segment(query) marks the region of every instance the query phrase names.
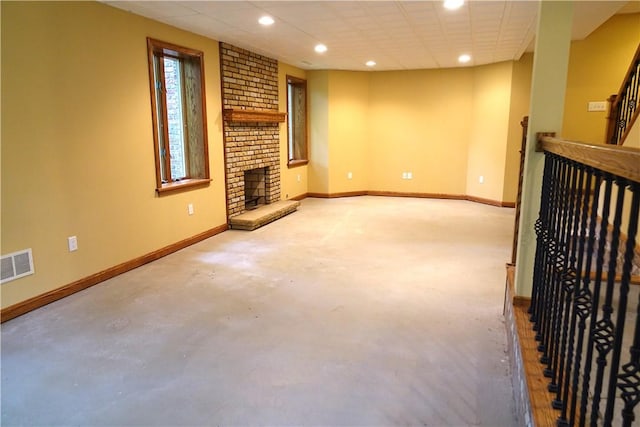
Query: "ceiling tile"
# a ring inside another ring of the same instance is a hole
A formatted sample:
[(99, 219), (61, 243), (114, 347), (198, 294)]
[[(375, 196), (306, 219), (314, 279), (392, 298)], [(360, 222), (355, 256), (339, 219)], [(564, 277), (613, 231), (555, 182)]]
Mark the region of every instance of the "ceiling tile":
[[(313, 69), (339, 69), (370, 70), (364, 64), (365, 59), (376, 58), (376, 70), (458, 67), (457, 55), (463, 51), (472, 51), (474, 65), (519, 58), (528, 46), (532, 47), (539, 1), (469, 0), (458, 11), (449, 11), (443, 8), (441, 0), (407, 1), (402, 0), (358, 1), (217, 1), (107, 1), (106, 4), (269, 56), (302, 68)], [(626, 4), (626, 1), (579, 1), (574, 1), (574, 38), (584, 37)], [(265, 13), (273, 16), (276, 21), (273, 26), (264, 29), (256, 20)], [(328, 54), (318, 55), (312, 49), (317, 42), (325, 42), (329, 48)]]

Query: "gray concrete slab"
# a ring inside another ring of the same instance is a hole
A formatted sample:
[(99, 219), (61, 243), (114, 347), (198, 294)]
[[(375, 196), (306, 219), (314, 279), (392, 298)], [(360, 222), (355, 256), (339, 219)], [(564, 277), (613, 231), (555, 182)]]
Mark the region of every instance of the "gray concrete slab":
[(231, 230), (2, 325), (2, 425), (275, 425), (344, 426), (348, 425), (515, 426), (502, 311), (505, 261), (509, 260), (513, 210), (459, 201), (377, 197), (355, 197), (339, 199), (305, 199), (296, 213), (249, 233)]

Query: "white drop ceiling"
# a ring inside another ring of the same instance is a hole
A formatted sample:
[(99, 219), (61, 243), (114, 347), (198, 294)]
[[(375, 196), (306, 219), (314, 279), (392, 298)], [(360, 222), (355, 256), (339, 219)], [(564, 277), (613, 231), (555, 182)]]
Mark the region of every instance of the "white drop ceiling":
[[(461, 9), (454, 11), (444, 9), (442, 1), (378, 1), (104, 1), (106, 4), (216, 40), (226, 42), (279, 60), (304, 69), (367, 70), (366, 61), (372, 60), (376, 62), (375, 70), (401, 70), (458, 67), (457, 57), (465, 52), (473, 57), (465, 66), (485, 64), (517, 59), (527, 50), (533, 50), (538, 8), (538, 1), (495, 1), (473, 0), (465, 2)], [(639, 1), (574, 1), (573, 39), (583, 39), (617, 12), (640, 12)], [(274, 17), (275, 23), (269, 27), (260, 26), (257, 21), (263, 15)], [(329, 49), (323, 54), (316, 54), (314, 45), (324, 43)]]

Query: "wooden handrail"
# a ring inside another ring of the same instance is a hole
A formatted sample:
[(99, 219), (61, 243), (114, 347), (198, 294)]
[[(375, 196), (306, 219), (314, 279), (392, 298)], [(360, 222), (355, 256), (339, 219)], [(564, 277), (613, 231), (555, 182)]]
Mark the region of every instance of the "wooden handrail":
[(640, 149), (630, 147), (606, 145), (594, 145), (581, 142), (565, 140), (547, 135), (538, 134), (537, 139), (537, 147), (538, 151), (550, 152), (569, 159), (630, 180), (636, 182), (640, 182)]
[[(638, 97), (640, 93), (640, 86), (638, 82), (640, 78), (640, 42), (638, 46), (617, 94), (611, 95), (607, 100), (609, 103), (609, 110), (605, 135), (605, 144), (622, 145), (638, 117), (640, 110), (637, 105)], [(620, 124), (622, 123), (622, 132), (620, 132)], [(626, 115), (631, 112), (630, 116)], [(622, 111), (626, 109), (630, 111)]]
[[(618, 95), (622, 93), (626, 88), (628, 80), (630, 80), (631, 79), (634, 72), (634, 65), (640, 58), (640, 43), (639, 43), (633, 58), (623, 80), (619, 90)], [(619, 95), (618, 98), (620, 98)]]

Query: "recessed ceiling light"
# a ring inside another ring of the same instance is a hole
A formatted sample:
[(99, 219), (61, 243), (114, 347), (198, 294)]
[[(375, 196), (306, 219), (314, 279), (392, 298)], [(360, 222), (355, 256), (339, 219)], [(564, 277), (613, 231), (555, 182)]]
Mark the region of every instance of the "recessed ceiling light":
[(458, 57), (458, 62), (462, 63), (466, 63), (470, 61), (471, 60), (471, 56), (467, 54), (463, 54)]
[(272, 17), (268, 16), (262, 16), (258, 21), (261, 25), (265, 26), (269, 26), (273, 24), (274, 23), (274, 19)]
[(449, 10), (455, 10), (460, 8), (464, 4), (464, 0), (444, 0), (444, 7)]
[(314, 47), (316, 48), (314, 48), (317, 53), (323, 53), (327, 51), (327, 46), (323, 44), (319, 44)]
[(376, 62), (372, 60), (370, 60), (366, 62), (365, 65), (369, 67), (372, 67), (376, 65)]

